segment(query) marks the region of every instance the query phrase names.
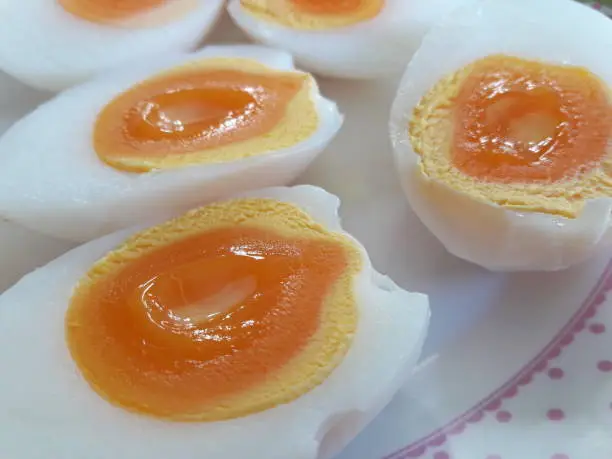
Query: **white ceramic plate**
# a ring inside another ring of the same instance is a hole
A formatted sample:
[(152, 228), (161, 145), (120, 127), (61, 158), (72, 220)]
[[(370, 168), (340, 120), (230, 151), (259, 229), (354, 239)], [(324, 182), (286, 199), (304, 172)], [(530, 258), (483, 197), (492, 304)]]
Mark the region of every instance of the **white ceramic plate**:
[[(377, 269), (393, 277), (404, 288), (429, 293), (433, 312), (431, 331), (417, 373), (385, 411), (338, 459), (402, 459), (406, 458), (459, 459), (612, 459), (612, 302), (606, 299), (607, 290), (612, 289), (612, 253), (602, 253), (598, 258), (565, 272), (550, 274), (493, 274), (450, 256), (410, 211), (403, 197), (393, 165), (386, 125), (397, 78), (384, 81), (366, 82), (320, 80), (324, 95), (337, 100), (347, 117), (345, 127), (331, 147), (299, 182), (321, 185), (343, 199), (342, 215), (345, 227), (365, 244)], [(66, 244), (0, 224), (0, 291), (26, 271), (40, 265), (68, 248)], [(45, 98), (0, 76), (0, 130)], [(225, 20), (214, 37), (217, 42), (235, 42), (243, 39)]]

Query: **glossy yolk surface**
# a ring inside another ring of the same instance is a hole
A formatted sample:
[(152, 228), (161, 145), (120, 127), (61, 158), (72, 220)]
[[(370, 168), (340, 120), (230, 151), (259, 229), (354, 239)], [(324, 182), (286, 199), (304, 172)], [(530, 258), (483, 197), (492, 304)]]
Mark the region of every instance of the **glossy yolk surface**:
[(379, 15), (385, 5), (385, 0), (241, 0), (241, 5), (253, 14), (268, 20), (274, 21), (297, 29), (324, 29), (347, 26), (372, 19)]
[(476, 63), (463, 84), (456, 99), (452, 156), (453, 165), (465, 174), (484, 181), (499, 182), (551, 182), (573, 177), (598, 166), (605, 154), (612, 129), (612, 112), (607, 91), (601, 81), (583, 68), (551, 65), (504, 56), (491, 56)]
[(102, 23), (125, 20), (137, 15), (151, 11), (168, 3), (168, 0), (58, 0), (59, 4), (68, 12), (78, 17), (89, 21)]
[[(233, 158), (218, 153), (221, 148), (263, 137), (272, 132), (285, 118), (290, 104), (302, 89), (308, 88), (306, 75), (297, 73), (279, 72), (257, 73), (235, 69), (204, 68), (180, 70), (145, 81), (120, 95), (104, 108), (98, 117), (94, 130), (94, 147), (99, 157), (105, 162), (119, 169), (138, 172), (181, 165), (185, 162), (219, 162)], [(304, 126), (308, 127), (308, 116), (312, 117), (313, 105), (306, 99)], [(241, 148), (241, 155), (256, 153), (258, 148)], [(259, 152), (265, 153), (272, 139), (268, 139), (268, 145)]]
[[(150, 415), (183, 421), (225, 419), (270, 407), (286, 400), (286, 390), (306, 391), (319, 382), (320, 375), (310, 373), (313, 361), (301, 367), (295, 364), (303, 352), (321, 368), (335, 366), (338, 355), (345, 353), (346, 336), (336, 339), (338, 331), (332, 321), (333, 334), (320, 333), (333, 305), (329, 302), (352, 262), (347, 245), (309, 230), (287, 233), (262, 226), (245, 224), (238, 227), (221, 226), (204, 229), (160, 245), (137, 257), (130, 248), (124, 257), (112, 256), (94, 272), (95, 282), (82, 283), (73, 297), (67, 317), (67, 341), (74, 358), (91, 385), (108, 400), (125, 408)], [(301, 379), (287, 387), (264, 387), (291, 364), (294, 368), (292, 377)], [(146, 237), (133, 242), (139, 247), (152, 244)], [(344, 290), (340, 298), (344, 308), (351, 290)], [(343, 313), (351, 324), (352, 304)], [(295, 208), (280, 208), (281, 212), (295, 215)], [(252, 207), (235, 211), (243, 218)], [(212, 226), (215, 212), (204, 214)], [(186, 219), (177, 223), (182, 229), (190, 224)], [(279, 228), (280, 214), (276, 214), (275, 226)]]

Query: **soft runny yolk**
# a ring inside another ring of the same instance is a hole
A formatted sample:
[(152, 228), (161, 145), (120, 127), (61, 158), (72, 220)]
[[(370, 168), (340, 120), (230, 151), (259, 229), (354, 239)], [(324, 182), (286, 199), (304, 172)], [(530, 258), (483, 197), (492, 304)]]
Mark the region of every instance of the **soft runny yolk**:
[[(324, 303), (334, 284), (347, 268), (347, 250), (337, 243), (319, 239), (290, 239), (278, 236), (274, 231), (252, 227), (211, 230), (164, 246), (133, 260), (125, 267), (105, 280), (78, 291), (72, 301), (67, 317), (67, 339), (72, 355), (94, 388), (113, 403), (145, 414), (187, 421), (221, 398), (243, 393), (272, 375), (303, 350), (319, 327)], [(223, 412), (212, 417), (223, 418)]]
[(254, 73), (236, 70), (220, 70), (202, 69), (190, 71), (180, 71), (146, 81), (122, 94), (105, 107), (98, 117), (94, 132), (94, 148), (101, 159), (114, 167), (130, 171), (145, 171), (151, 169), (137, 164), (138, 158), (164, 157), (174, 154), (181, 155), (209, 150), (213, 155), (215, 148), (259, 137), (271, 131), (284, 117), (289, 103), (307, 81), (305, 75), (286, 73)]
[(585, 69), (551, 65), (503, 56), (491, 56), (477, 63), (464, 83), (456, 100), (455, 120), (452, 155), (453, 164), (463, 173), (482, 180), (497, 182), (548, 182), (562, 180), (596, 167), (605, 155), (612, 128), (612, 112), (607, 91), (600, 80)]
[(68, 12), (80, 18), (94, 22), (104, 22), (125, 20), (142, 13), (145, 13), (162, 6), (168, 2), (168, 0), (58, 0), (59, 4)]

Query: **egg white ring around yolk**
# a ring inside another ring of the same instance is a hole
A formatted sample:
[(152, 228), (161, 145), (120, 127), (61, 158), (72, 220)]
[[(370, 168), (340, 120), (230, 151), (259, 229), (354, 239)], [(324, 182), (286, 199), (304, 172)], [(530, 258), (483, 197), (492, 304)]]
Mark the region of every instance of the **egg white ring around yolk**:
[(246, 190), (286, 184), (295, 179), (325, 148), (341, 127), (343, 119), (335, 103), (322, 97), (315, 82), (312, 87), (311, 98), (319, 115), (319, 126), (311, 137), (288, 148), (225, 163), (196, 165), (156, 172), (137, 174), (117, 170), (103, 163), (94, 152), (91, 138), (96, 118), (100, 110), (114, 97), (134, 84), (160, 71), (194, 60), (211, 57), (250, 58), (278, 70), (294, 70), (291, 56), (285, 52), (252, 45), (230, 46), (211, 46), (192, 54), (183, 54), (154, 62), (148, 60), (121, 72), (105, 74), (93, 81), (66, 91), (42, 106), (14, 125), (0, 140), (0, 215), (26, 226), (56, 237), (78, 241), (86, 241), (139, 223), (193, 207), (222, 196)]
[[(94, 262), (136, 230), (132, 228), (89, 243), (66, 254), (45, 267), (32, 273), (0, 297), (0, 366), (3, 370), (0, 410), (0, 457), (34, 459), (57, 457), (65, 459), (107, 459), (114, 458), (149, 459), (175, 457), (185, 458), (326, 459), (338, 452), (383, 408), (412, 372), (420, 353), (429, 320), (428, 301), (426, 295), (406, 292), (374, 270), (363, 246), (351, 238), (362, 254), (364, 264), (355, 281), (359, 320), (353, 342), (345, 358), (323, 383), (292, 402), (248, 416), (227, 421), (206, 423), (172, 423), (130, 413), (107, 403), (89, 388), (71, 359), (64, 341), (64, 316), (73, 287)], [(297, 205), (330, 230), (342, 231), (338, 215), (339, 199), (317, 187), (305, 185), (291, 188), (278, 187), (239, 195), (277, 199)], [(319, 451), (319, 444), (332, 427), (334, 432), (325, 438)]]
[(360, 79), (376, 78), (390, 75), (400, 72), (417, 49), (423, 36), (435, 22), (458, 6), (473, 0), (431, 0), (423, 1), (401, 0), (388, 0), (378, 16), (367, 21), (348, 26), (333, 29), (317, 30), (298, 30), (284, 25), (266, 21), (252, 15), (242, 7), (239, 0), (230, 0), (227, 9), (234, 22), (246, 33), (258, 42), (284, 49), (293, 55), (298, 65), (309, 71), (325, 76)]
[[(414, 108), (434, 82), (476, 60), (492, 54), (503, 53), (529, 59), (542, 59), (548, 62), (584, 66), (612, 86), (612, 67), (606, 58), (612, 39), (612, 25), (607, 17), (572, 0), (512, 0), (482, 0), (472, 7), (459, 9), (426, 36), (421, 48), (405, 71), (392, 110), (390, 128), (396, 163), (404, 190), (413, 209), (434, 235), (455, 255), (493, 270), (559, 270), (584, 260), (592, 255), (612, 239), (611, 222), (612, 198), (588, 200), (582, 212), (575, 220), (541, 213), (513, 211), (490, 202), (478, 201), (420, 173), (420, 158), (412, 148), (407, 129)], [(446, 196), (444, 206), (433, 204), (427, 189)]]
[(36, 88), (54, 91), (58, 91), (90, 79), (101, 71), (130, 63), (134, 59), (148, 55), (159, 56), (193, 49), (201, 42), (213, 26), (223, 9), (224, 0), (197, 0), (198, 6), (187, 14), (165, 24), (147, 28), (131, 29), (94, 23), (80, 19), (67, 12), (54, 0), (27, 0), (27, 2), (7, 1), (0, 3), (0, 16), (4, 19), (0, 31), (0, 69)]

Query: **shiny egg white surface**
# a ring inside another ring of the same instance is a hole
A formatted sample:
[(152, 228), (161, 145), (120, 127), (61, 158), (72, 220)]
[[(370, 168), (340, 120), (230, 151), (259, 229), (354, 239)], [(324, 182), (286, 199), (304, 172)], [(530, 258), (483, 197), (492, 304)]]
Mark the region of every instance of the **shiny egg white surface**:
[[(317, 74), (333, 77), (356, 79), (368, 79), (389, 76), (401, 71), (418, 47), (425, 33), (441, 18), (450, 13), (457, 7), (472, 0), (432, 0), (428, 1), (396, 0), (376, 0), (337, 2), (317, 2), (286, 0), (230, 0), (227, 8), (234, 21), (246, 34), (256, 41), (288, 51), (294, 56), (298, 65)], [(313, 4), (314, 13), (305, 13), (291, 4)], [(324, 8), (326, 12), (316, 13), (318, 8)]]
[[(51, 91), (58, 91), (90, 79), (102, 71), (129, 63), (133, 60), (148, 56), (162, 57), (167, 54), (191, 50), (200, 44), (216, 22), (224, 6), (224, 0), (181, 0), (170, 2), (113, 2), (37, 0), (31, 0), (26, 3), (5, 1), (0, 4), (0, 13), (3, 19), (3, 26), (0, 32), (0, 69), (33, 87)], [(109, 17), (97, 17), (95, 11), (101, 9), (118, 13)], [(122, 9), (131, 8), (131, 14), (120, 14)], [(64, 4), (72, 4), (68, 11)], [(94, 14), (86, 14), (88, 10), (93, 10)]]

